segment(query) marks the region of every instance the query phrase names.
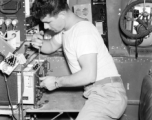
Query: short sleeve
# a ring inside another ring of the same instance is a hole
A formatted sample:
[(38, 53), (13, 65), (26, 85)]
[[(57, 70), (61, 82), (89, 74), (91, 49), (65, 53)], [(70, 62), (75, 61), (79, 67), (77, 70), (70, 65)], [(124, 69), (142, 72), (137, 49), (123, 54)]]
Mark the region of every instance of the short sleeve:
[(98, 53), (98, 51), (97, 44), (98, 44), (96, 40), (93, 36), (89, 35), (91, 36), (87, 35), (83, 35), (85, 36), (78, 37), (76, 41), (77, 41), (76, 44), (76, 54), (78, 58), (83, 55), (93, 53)]
[(58, 44), (62, 44), (62, 32), (59, 33), (55, 35), (54, 34), (54, 39)]

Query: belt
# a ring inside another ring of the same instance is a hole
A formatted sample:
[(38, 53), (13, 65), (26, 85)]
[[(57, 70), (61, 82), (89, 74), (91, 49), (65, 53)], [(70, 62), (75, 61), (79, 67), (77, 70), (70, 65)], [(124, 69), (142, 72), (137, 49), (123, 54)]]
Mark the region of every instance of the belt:
[(84, 89), (86, 90), (93, 86), (102, 85), (109, 83), (113, 83), (117, 82), (122, 83), (122, 81), (121, 77), (117, 76), (113, 76), (115, 77), (108, 77), (101, 80), (97, 81), (96, 82), (85, 86)]

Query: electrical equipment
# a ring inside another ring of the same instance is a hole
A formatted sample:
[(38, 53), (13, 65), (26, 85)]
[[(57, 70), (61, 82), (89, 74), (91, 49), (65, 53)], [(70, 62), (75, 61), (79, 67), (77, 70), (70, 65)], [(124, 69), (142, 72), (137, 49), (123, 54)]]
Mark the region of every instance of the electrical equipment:
[[(22, 74), (20, 73), (17, 74), (18, 91), (18, 102), (20, 102), (21, 98), (22, 95), (23, 104), (27, 104), (36, 105), (37, 102), (41, 99), (43, 92), (41, 90), (43, 89), (38, 85), (40, 85), (39, 78), (40, 74), (41, 76), (45, 76), (44, 66), (43, 68), (43, 66), (47, 63), (43, 60), (35, 60), (24, 69), (23, 74), (23, 76), (21, 76)], [(23, 88), (21, 88), (22, 84), (23, 84)], [(23, 79), (23, 81), (21, 80)], [(25, 82), (23, 83), (21, 82)], [(23, 90), (23, 94), (22, 92)]]
[[(1, 27), (0, 34), (0, 38), (6, 41), (11, 47), (15, 49), (20, 46), (20, 30), (16, 30), (18, 22), (18, 20), (16, 19), (7, 19), (5, 20), (4, 18), (0, 18), (0, 29)], [(5, 31), (4, 29), (3, 27), (5, 27)]]
[(10, 75), (13, 70), (19, 65), (19, 57), (21, 56), (17, 56), (11, 53), (9, 53), (5, 59), (0, 63), (0, 69), (2, 72), (8, 74), (6, 75)]
[[(35, 72), (30, 72), (26, 71), (28, 72), (23, 72), (24, 88), (21, 88), (22, 84), (21, 86), (22, 82), (21, 73), (19, 73), (17, 74), (17, 78), (18, 94), (18, 103), (20, 103), (21, 97), (22, 95), (23, 104), (33, 104), (34, 106), (35, 102), (35, 81), (39, 80), (38, 79), (38, 77), (37, 77)], [(20, 92), (23, 90), (22, 89), (24, 89), (23, 92), (24, 93)]]
[(145, 1), (141, 0), (135, 0), (137, 1), (128, 2), (128, 6), (127, 4), (124, 9), (123, 9), (119, 19), (119, 27), (120, 25), (119, 33), (122, 40), (124, 44), (129, 55), (130, 56), (135, 56), (137, 59), (139, 56), (143, 56), (143, 57), (147, 56), (151, 57), (152, 45), (152, 25), (151, 21), (152, 5), (152, 1), (150, 0)]
[[(6, 41), (13, 49), (17, 49), (23, 43), (21, 42), (26, 40), (26, 34), (25, 36), (26, 31), (26, 27), (25, 14), (25, 9), (24, 0), (1, 0), (0, 3), (0, 39)], [(19, 53), (23, 53), (24, 49), (23, 47), (19, 52)]]
[[(34, 105), (36, 101), (35, 102), (36, 98), (35, 96), (36, 96), (35, 90), (37, 85), (36, 83), (38, 83), (35, 81), (39, 81), (39, 73), (38, 75), (37, 71), (41, 66), (42, 62), (37, 63), (37, 61), (32, 62), (34, 63), (28, 65), (24, 70), (22, 74), (20, 73), (17, 74), (18, 91), (18, 102), (19, 104), (22, 96), (23, 104), (32, 104)], [(35, 67), (35, 64), (39, 66), (37, 67)], [(23, 89), (22, 87), (23, 85)]]
[(11, 53), (9, 53), (5, 59), (4, 57), (4, 59), (0, 64), (0, 70), (4, 73), (8, 75), (10, 75), (13, 70), (20, 64), (22, 64), (26, 63), (26, 60), (23, 54), (19, 54), (15, 55)]
[(145, 1), (147, 2), (141, 1), (135, 1), (126, 6), (126, 7), (123, 11), (120, 17), (120, 25), (121, 35), (123, 40), (127, 45), (134, 46), (140, 46), (144, 47), (151, 46), (151, 39), (146, 39), (149, 38), (151, 36), (150, 34), (152, 30), (151, 19), (151, 8), (152, 2), (150, 1)]
[(94, 24), (97, 28), (99, 32), (103, 38), (106, 45), (108, 48), (108, 38), (107, 23), (107, 17), (106, 4), (106, 0), (91, 0), (92, 10), (92, 20)]
[[(21, 102), (21, 96), (22, 98), (22, 103), (26, 105), (32, 105), (35, 107), (36, 107), (38, 102), (42, 97), (43, 93), (43, 89), (39, 87), (40, 83), (39, 80), (39, 76), (45, 76), (46, 71), (44, 66), (46, 66), (47, 62), (43, 60), (35, 60), (25, 68), (22, 73), (20, 72), (12, 72), (12, 73), (8, 78), (7, 80), (8, 84), (8, 88), (10, 93), (11, 103), (14, 105), (20, 104)], [(9, 105), (9, 101), (8, 101), (6, 85), (5, 86), (4, 78), (2, 74), (0, 74), (0, 105), (4, 106)]]
[[(45, 75), (44, 69), (43, 68), (44, 60), (34, 60), (34, 61), (29, 58), (27, 51), (27, 49), (34, 50), (27, 45), (23, 44), (27, 41), (26, 36), (26, 28), (27, 26), (25, 16), (25, 0), (0, 0), (0, 54), (2, 58), (0, 62), (0, 115), (3, 114), (7, 114), (5, 110), (11, 111), (8, 113), (11, 114), (20, 114), (21, 117), (22, 112), (20, 113), (18, 112), (26, 110), (21, 108), (23, 107), (27, 109), (28, 107), (37, 108), (39, 107), (39, 103), (38, 103), (42, 97), (43, 93), (43, 89), (41, 87), (40, 89), (40, 84), (39, 77)], [(28, 63), (24, 65), (20, 65), (18, 64), (23, 64)], [(26, 62), (26, 59), (30, 61)], [(21, 69), (24, 67), (26, 69)], [(36, 57), (33, 59), (36, 59), (37, 55)], [(17, 111), (17, 113), (15, 112), (13, 111)]]
[[(142, 24), (137, 22), (136, 20), (132, 21), (130, 21), (129, 18), (130, 18), (136, 17), (133, 19), (137, 19), (140, 15), (141, 13), (146, 14), (147, 14), (147, 19), (143, 18), (145, 17), (141, 18), (144, 19), (142, 20), (146, 22), (150, 18), (151, 10), (151, 6), (150, 8), (149, 4), (145, 4), (145, 8), (144, 6), (143, 8), (144, 5), (143, 4), (139, 4), (134, 7), (134, 11), (133, 13), (131, 12), (127, 12), (130, 13), (130, 17), (128, 14), (128, 16), (126, 16), (128, 19), (127, 21), (126, 24), (126, 27), (130, 27), (128, 28), (129, 29), (125, 28), (133, 33), (131, 34), (138, 34), (143, 32), (143, 30), (145, 30), (143, 25)], [(140, 48), (140, 46), (142, 47), (151, 46), (152, 44), (151, 37), (152, 39), (152, 34), (150, 33), (144, 37), (143, 38), (143, 39), (139, 45)], [(149, 27), (151, 24), (151, 20), (149, 20)], [(137, 41), (135, 40), (130, 40), (134, 43)], [(123, 39), (125, 43), (126, 40)], [(127, 24), (127, 23), (131, 23), (129, 24)]]
[[(1, 107), (4, 105), (10, 105), (10, 102), (13, 104), (11, 105), (15, 105), (18, 103), (17, 92), (17, 73), (12, 70), (16, 67), (17, 63), (18, 65), (17, 55), (14, 55), (12, 54), (16, 48), (20, 46), (21, 42), (21, 40), (24, 41), (25, 39), (25, 31), (24, 27), (25, 23), (24, 6), (23, 0), (0, 0), (0, 53), (3, 58), (1, 61), (0, 65), (2, 69), (3, 64), (5, 66), (4, 68), (7, 68), (6, 71), (4, 73), (6, 72), (10, 76), (5, 75), (7, 76), (7, 83), (5, 83), (5, 81), (4, 76), (2, 72), (0, 72), (0, 103)], [(9, 90), (10, 95), (7, 94), (7, 90)], [(11, 101), (8, 100), (8, 96), (10, 96)], [(23, 49), (19, 52), (23, 53)], [(6, 84), (8, 85), (8, 89), (6, 88)], [(8, 66), (8, 64), (11, 69), (9, 68), (8, 70)], [(8, 59), (3, 59), (6, 58)]]
[(11, 53), (7, 54), (9, 55), (4, 59), (5, 60), (1, 62), (0, 65), (0, 69), (2, 72), (8, 74), (6, 75), (10, 75), (12, 71), (16, 68), (19, 63), (19, 61), (17, 57), (18, 56), (16, 56)]

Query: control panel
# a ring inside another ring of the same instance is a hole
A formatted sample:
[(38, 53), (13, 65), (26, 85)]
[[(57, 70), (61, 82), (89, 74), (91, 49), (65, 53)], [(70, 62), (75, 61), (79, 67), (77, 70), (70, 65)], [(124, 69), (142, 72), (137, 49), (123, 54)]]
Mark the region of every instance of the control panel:
[(20, 47), (21, 43), (26, 40), (25, 31), (26, 33), (25, 25), (26, 27), (25, 15), (24, 13), (25, 9), (24, 0), (1, 0), (0, 3), (0, 39), (4, 40), (6, 42), (10, 45), (11, 48), (15, 50), (16, 48)]
[[(19, 73), (17, 75), (18, 92), (18, 102), (19, 104), (22, 96), (23, 102), (23, 104), (37, 105), (35, 104), (41, 99), (43, 92), (42, 93), (42, 88), (40, 87), (39, 78), (41, 76), (45, 75), (44, 69), (43, 65), (47, 63), (43, 60), (38, 60), (36, 59), (24, 69), (23, 74)], [(23, 88), (21, 87), (22, 85), (23, 87)], [(24, 90), (21, 89), (25, 88), (24, 89)]]
[(108, 37), (107, 22), (107, 17), (106, 4), (106, 0), (91, 0), (92, 8), (92, 20), (94, 24), (97, 28), (103, 38), (106, 45), (108, 48)]

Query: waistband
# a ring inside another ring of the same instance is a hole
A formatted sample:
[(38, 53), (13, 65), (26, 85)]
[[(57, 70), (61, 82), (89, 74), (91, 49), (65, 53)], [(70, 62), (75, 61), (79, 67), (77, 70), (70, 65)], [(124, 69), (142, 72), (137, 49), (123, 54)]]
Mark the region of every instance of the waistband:
[(99, 80), (94, 83), (84, 86), (85, 91), (86, 90), (93, 86), (99, 85), (103, 85), (109, 83), (116, 83), (117, 82), (122, 83), (122, 80), (120, 76), (115, 76), (113, 77), (108, 77), (101, 80)]
[(112, 77), (108, 77), (98, 81), (97, 80), (94, 84), (93, 82), (93, 85), (104, 84), (118, 82), (122, 82), (122, 80), (120, 76), (116, 76)]

